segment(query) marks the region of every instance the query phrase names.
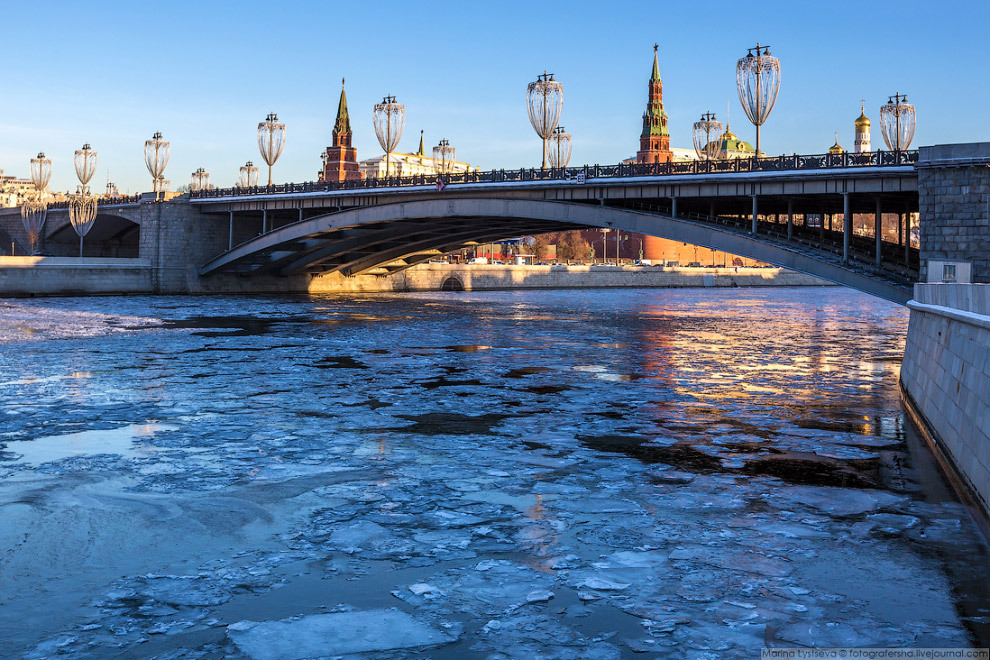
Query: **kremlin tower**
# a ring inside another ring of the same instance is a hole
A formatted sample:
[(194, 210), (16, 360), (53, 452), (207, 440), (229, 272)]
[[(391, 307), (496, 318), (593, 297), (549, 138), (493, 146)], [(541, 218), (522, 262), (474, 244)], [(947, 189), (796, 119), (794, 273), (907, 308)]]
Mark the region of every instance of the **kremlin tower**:
[(655, 44), (653, 69), (649, 84), (649, 96), (647, 109), (643, 116), (643, 128), (640, 138), (640, 149), (637, 153), (636, 163), (665, 163), (673, 160), (669, 145), (668, 119), (664, 112), (662, 97), (662, 82), (660, 77), (657, 52), (659, 45)]
[(352, 147), (352, 133), (350, 125), (343, 79), (342, 88), (337, 111), (336, 119), (332, 133), (332, 144), (326, 150), (324, 154), (324, 169), (320, 174), (319, 181), (336, 183), (353, 180), (361, 180), (365, 177), (360, 173), (358, 163), (356, 159), (356, 149)]
[(871, 123), (870, 119), (865, 116), (865, 100), (861, 108), (861, 115), (854, 121), (855, 131), (854, 153), (867, 153), (871, 151), (871, 144), (870, 129)]

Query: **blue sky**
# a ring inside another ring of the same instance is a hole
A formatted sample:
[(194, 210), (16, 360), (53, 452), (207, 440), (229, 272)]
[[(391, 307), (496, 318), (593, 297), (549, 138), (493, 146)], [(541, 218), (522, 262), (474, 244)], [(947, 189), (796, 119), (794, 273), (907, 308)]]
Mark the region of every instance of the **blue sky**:
[(414, 151), (422, 129), (429, 147), (445, 136), (457, 150), (457, 157), (486, 169), (538, 166), (542, 150), (525, 112), (525, 85), (546, 68), (564, 83), (563, 124), (574, 137), (572, 164), (615, 163), (637, 151), (654, 41), (658, 42), (672, 146), (691, 147), (691, 124), (707, 109), (724, 119), (728, 100), (733, 131), (752, 143), (755, 135), (740, 106), (735, 86), (735, 62), (758, 41), (771, 46), (782, 65), (782, 85), (777, 104), (761, 135), (766, 153), (822, 153), (832, 144), (834, 130), (848, 149), (862, 97), (874, 124), (874, 148), (881, 144), (878, 107), (894, 92), (905, 92), (918, 109), (918, 129), (912, 146), (988, 140), (990, 47), (986, 37), (990, 3), (984, 2), (654, 2), (349, 2), (256, 3), (165, 2), (11, 3), (3, 12), (5, 79), (0, 96), (0, 169), (26, 177), (29, 159), (42, 149), (54, 162), (53, 190), (75, 189), (72, 152), (88, 140), (100, 154), (95, 189), (102, 189), (108, 172), (124, 192), (151, 188), (142, 157), (143, 141), (160, 129), (173, 149), (166, 174), (174, 187), (188, 182), (191, 171), (205, 166), (215, 185), (233, 185), (239, 166), (249, 159), (260, 164), (255, 127), (272, 110), (287, 124), (287, 145), (274, 173), (276, 182), (314, 180), (331, 128), (344, 75), (358, 156), (362, 159), (381, 153), (371, 124), (371, 106), (389, 93), (406, 105), (406, 127), (399, 150)]

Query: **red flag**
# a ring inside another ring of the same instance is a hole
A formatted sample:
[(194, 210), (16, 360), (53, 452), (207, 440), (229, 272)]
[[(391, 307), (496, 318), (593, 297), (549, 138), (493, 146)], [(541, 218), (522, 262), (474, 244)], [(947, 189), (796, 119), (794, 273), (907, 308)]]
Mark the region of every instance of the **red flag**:
[(436, 181), (437, 192), (442, 192), (446, 186), (447, 184), (443, 181), (442, 177), (438, 175)]

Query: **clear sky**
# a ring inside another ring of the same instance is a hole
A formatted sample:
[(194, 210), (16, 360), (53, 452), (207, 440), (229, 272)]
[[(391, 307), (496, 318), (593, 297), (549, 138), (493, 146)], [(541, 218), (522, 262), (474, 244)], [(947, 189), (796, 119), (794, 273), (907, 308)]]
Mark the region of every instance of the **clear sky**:
[(287, 124), (286, 148), (273, 173), (276, 182), (313, 180), (321, 164), (319, 153), (328, 144), (343, 76), (359, 160), (381, 154), (371, 123), (371, 107), (390, 93), (406, 106), (406, 126), (399, 150), (414, 152), (423, 129), (428, 149), (445, 136), (457, 150), (457, 158), (488, 169), (540, 166), (541, 148), (525, 112), (525, 85), (547, 68), (565, 85), (562, 123), (574, 137), (572, 164), (615, 163), (637, 151), (655, 40), (660, 43), (660, 64), (672, 147), (691, 147), (691, 124), (708, 109), (724, 120), (728, 101), (733, 132), (752, 143), (755, 135), (740, 106), (735, 86), (735, 62), (760, 40), (781, 60), (782, 84), (777, 104), (761, 135), (766, 153), (824, 153), (839, 130), (839, 143), (850, 149), (861, 97), (874, 124), (873, 147), (882, 146), (878, 108), (894, 92), (906, 93), (919, 112), (915, 145), (989, 140), (990, 98), (990, 1), (926, 1), (653, 2), (390, 2), (45, 2), (9, 2), (2, 12), (4, 80), (0, 94), (0, 169), (26, 178), (29, 159), (42, 149), (54, 162), (53, 190), (75, 190), (72, 152), (88, 141), (100, 154), (94, 189), (102, 190), (108, 172), (124, 193), (151, 189), (143, 159), (143, 142), (159, 129), (172, 144), (166, 176), (174, 187), (188, 182), (191, 171), (205, 166), (215, 185), (231, 186), (246, 159), (261, 165), (256, 139), (256, 125), (272, 110)]

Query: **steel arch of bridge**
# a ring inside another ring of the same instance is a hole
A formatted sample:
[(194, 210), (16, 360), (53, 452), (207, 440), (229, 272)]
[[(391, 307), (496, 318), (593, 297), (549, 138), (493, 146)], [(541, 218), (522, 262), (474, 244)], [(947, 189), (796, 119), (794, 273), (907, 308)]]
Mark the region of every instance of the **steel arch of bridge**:
[(667, 215), (601, 205), (539, 200), (494, 198), (443, 198), (359, 207), (321, 215), (275, 229), (223, 253), (200, 267), (200, 275), (224, 272), (294, 274), (304, 272), (339, 272), (345, 275), (389, 274), (434, 256), (472, 245), (531, 234), (577, 229), (608, 228), (654, 236), (727, 252), (802, 272), (904, 305), (911, 296), (911, 282), (883, 274), (864, 265), (844, 264), (838, 256), (822, 251), (773, 241), (768, 236), (750, 234), (737, 229)]

